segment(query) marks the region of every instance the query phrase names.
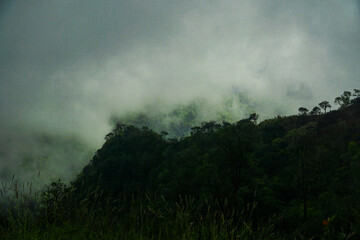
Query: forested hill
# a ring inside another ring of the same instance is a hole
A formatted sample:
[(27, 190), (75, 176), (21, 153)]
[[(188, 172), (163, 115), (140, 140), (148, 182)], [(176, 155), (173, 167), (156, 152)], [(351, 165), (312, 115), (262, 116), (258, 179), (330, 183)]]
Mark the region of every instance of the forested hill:
[(180, 140), (167, 138), (166, 133), (158, 134), (147, 128), (140, 129), (126, 125), (117, 125), (113, 132), (107, 135), (107, 141), (72, 184), (73, 192), (77, 199), (84, 199), (97, 189), (101, 189), (103, 195), (116, 199), (120, 194), (141, 196), (145, 193), (162, 196), (171, 202), (179, 201), (179, 196), (189, 195), (199, 200), (216, 199), (220, 202), (226, 201), (228, 206), (240, 208), (255, 202), (257, 206), (253, 214), (255, 220), (277, 215), (282, 217), (282, 229), (294, 229), (305, 223), (313, 233), (322, 228), (323, 220), (332, 217), (332, 225), (337, 229), (344, 229), (348, 232), (359, 226), (360, 214), (360, 102), (324, 114), (277, 117), (257, 124), (249, 118), (233, 124), (225, 123), (206, 122), (199, 127), (192, 128), (191, 135)]

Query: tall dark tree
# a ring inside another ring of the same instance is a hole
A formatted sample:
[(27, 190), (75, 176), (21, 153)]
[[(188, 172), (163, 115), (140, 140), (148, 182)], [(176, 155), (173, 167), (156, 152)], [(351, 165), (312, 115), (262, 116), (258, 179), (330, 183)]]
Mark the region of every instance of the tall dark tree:
[(307, 108), (301, 107), (298, 109), (300, 115), (307, 115), (309, 111)]
[(319, 107), (323, 109), (325, 113), (327, 112), (326, 109), (329, 108), (331, 109), (331, 106), (328, 101), (324, 101), (320, 103), (319, 102)]
[(255, 113), (252, 113), (251, 115), (250, 113), (249, 120), (254, 122), (256, 125), (259, 115)]
[(344, 93), (340, 96), (335, 98), (335, 99), (334, 103), (339, 105), (340, 107), (341, 108), (349, 106), (351, 104), (351, 100), (350, 99), (351, 95), (352, 95), (350, 91), (344, 91)]
[(310, 113), (310, 115), (319, 115), (321, 113), (321, 109), (317, 106), (315, 106)]
[(308, 197), (309, 179), (309, 175), (308, 173), (310, 168), (308, 159), (312, 152), (313, 151), (311, 141), (314, 138), (317, 126), (317, 123), (310, 123), (306, 125), (294, 130), (288, 132), (286, 136), (289, 142), (289, 150), (294, 153), (294, 158), (298, 158), (300, 160), (301, 190), (301, 195), (303, 207), (303, 221), (305, 225), (305, 235), (307, 235), (308, 208), (309, 196)]
[(360, 103), (360, 89), (354, 89), (354, 91), (353, 95), (354, 99), (351, 100), (352, 105), (353, 104), (358, 103)]
[(357, 98), (360, 98), (360, 89), (354, 89), (354, 91), (353, 96)]

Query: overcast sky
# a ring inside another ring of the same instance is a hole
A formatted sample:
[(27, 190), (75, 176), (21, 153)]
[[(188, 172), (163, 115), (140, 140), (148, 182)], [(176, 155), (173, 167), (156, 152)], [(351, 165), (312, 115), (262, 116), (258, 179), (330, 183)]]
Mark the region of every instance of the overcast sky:
[(6, 129), (28, 129), (75, 134), (99, 147), (105, 134), (110, 130), (109, 119), (112, 115), (126, 114), (129, 110), (140, 109), (149, 104), (159, 102), (169, 104), (184, 103), (196, 98), (216, 99), (235, 88), (240, 90), (260, 102), (265, 104), (257, 110), (259, 114), (275, 115), (281, 109), (290, 114), (296, 113), (299, 106), (311, 108), (320, 101), (327, 99), (332, 103), (333, 99), (344, 91), (360, 87), (360, 26), (359, 1), (349, 0), (306, 1), (252, 0), (167, 1), (163, 0), (109, 0), (105, 1), (85, 0), (20, 0), (16, 1), (2, 1), (0, 14), (0, 132)]

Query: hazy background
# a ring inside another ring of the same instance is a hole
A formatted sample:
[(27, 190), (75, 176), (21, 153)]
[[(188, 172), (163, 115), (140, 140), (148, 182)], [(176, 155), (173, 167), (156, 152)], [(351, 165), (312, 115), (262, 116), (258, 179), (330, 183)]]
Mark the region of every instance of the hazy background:
[(216, 118), (224, 108), (232, 121), (247, 116), (249, 112), (256, 111), (263, 119), (277, 115), (294, 114), (300, 106), (311, 108), (324, 99), (331, 102), (344, 91), (359, 88), (360, 64), (360, 2), (355, 0), (299, 1), (261, 0), (255, 1), (211, 0), (207, 1), (123, 0), (92, 1), (88, 0), (25, 0), (0, 2), (0, 180), (10, 179), (13, 173), (27, 181), (37, 179), (42, 183), (57, 177), (70, 179), (88, 162), (91, 156), (103, 144), (105, 134), (111, 130), (112, 119), (129, 119), (133, 114), (144, 113), (163, 122), (172, 121), (173, 111), (195, 103), (204, 108), (193, 123)]

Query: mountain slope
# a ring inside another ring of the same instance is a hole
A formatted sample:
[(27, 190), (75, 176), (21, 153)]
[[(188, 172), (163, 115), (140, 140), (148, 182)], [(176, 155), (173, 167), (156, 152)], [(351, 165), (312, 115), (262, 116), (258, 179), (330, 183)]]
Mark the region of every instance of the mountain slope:
[(337, 231), (344, 229), (348, 232), (353, 231), (359, 219), (360, 205), (360, 127), (360, 104), (355, 102), (352, 106), (324, 114), (312, 116), (304, 115), (299, 116), (281, 117), (264, 121), (257, 125), (246, 119), (233, 124), (208, 122), (192, 129), (191, 135), (180, 140), (167, 139), (165, 135), (158, 134), (147, 128), (139, 129), (132, 126), (118, 125), (113, 132), (107, 135), (107, 141), (72, 184), (73, 189), (72, 194), (79, 200), (87, 198), (94, 192), (101, 190), (104, 196), (117, 199), (119, 195), (135, 195), (141, 198), (147, 194), (164, 196), (170, 202), (177, 202), (180, 196), (189, 195), (199, 200), (216, 199), (230, 210), (235, 207), (241, 209), (254, 202), (258, 205), (251, 216), (258, 221), (276, 214), (283, 219), (280, 225), (284, 231), (292, 231), (300, 226), (305, 227), (311, 232), (315, 233), (322, 229), (322, 222), (329, 217), (336, 216), (332, 224)]

